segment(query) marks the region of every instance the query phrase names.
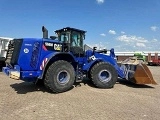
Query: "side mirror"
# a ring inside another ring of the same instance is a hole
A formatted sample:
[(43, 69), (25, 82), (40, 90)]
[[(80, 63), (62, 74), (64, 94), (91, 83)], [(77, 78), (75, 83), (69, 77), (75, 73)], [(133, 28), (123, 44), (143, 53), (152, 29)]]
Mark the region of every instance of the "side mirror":
[(93, 47), (93, 51), (97, 50), (97, 47)]

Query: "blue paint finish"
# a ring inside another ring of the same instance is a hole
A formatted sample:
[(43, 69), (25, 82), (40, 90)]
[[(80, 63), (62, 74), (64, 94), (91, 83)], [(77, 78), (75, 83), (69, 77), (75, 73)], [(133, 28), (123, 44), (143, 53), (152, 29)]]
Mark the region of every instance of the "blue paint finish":
[[(44, 41), (45, 42), (57, 43), (58, 45), (59, 41), (58, 40), (54, 40), (42, 39), (24, 38), (23, 40), (23, 44), (22, 44), (19, 57), (18, 61), (18, 65), (21, 66), (21, 70), (23, 71), (24, 69), (24, 71), (33, 70), (39, 70), (39, 67), (43, 60), (45, 56), (51, 53), (55, 54), (54, 53), (53, 51), (45, 50), (43, 48)], [(36, 62), (36, 64), (30, 63), (32, 62)], [(38, 50), (36, 51), (35, 49), (37, 48)]]
[(87, 62), (86, 60), (85, 63), (83, 67), (83, 70), (87, 70), (88, 71), (92, 65), (93, 64), (98, 61), (98, 62), (101, 61), (111, 63), (109, 64), (113, 65), (117, 72), (119, 77), (124, 78), (125, 78), (124, 72), (122, 68), (119, 67), (115, 58), (116, 57), (114, 53), (114, 49), (112, 48), (110, 51), (110, 55), (102, 54), (95, 52), (94, 52), (90, 50), (86, 51), (86, 55), (88, 59), (93, 56), (94, 60), (90, 60), (92, 61), (88, 63)]
[(88, 62), (87, 62), (83, 64), (84, 66), (83, 65), (83, 70), (89, 71), (90, 68), (94, 63), (99, 62), (104, 60), (102, 59), (95, 59), (95, 60)]
[[(46, 69), (46, 67), (52, 58), (56, 57), (56, 55), (67, 54), (65, 55), (70, 55), (76, 63), (77, 59), (70, 53), (54, 52), (52, 51), (53, 52), (49, 51), (44, 52), (44, 50), (42, 56), (40, 59), (41, 63), (40, 61), (39, 67), (42, 63), (42, 62), (45, 58), (49, 58), (48, 59), (45, 65), (43, 70), (37, 69), (41, 71), (41, 74), (37, 77), (40, 79), (42, 79), (45, 71)], [(46, 56), (44, 56), (45, 54)], [(47, 54), (48, 55), (46, 55), (46, 54)]]
[(8, 77), (9, 75), (10, 68), (8, 67), (3, 67), (2, 69), (3, 73), (5, 73)]
[(33, 59), (36, 59), (34, 58), (33, 57), (32, 55), (34, 51), (33, 47), (34, 49), (34, 45), (36, 42), (39, 43), (39, 52), (38, 50), (36, 61), (39, 61), (40, 54), (42, 42), (42, 39), (34, 39), (34, 40), (31, 38), (27, 38), (23, 39), (23, 41), (20, 52), (18, 61), (18, 65), (20, 66), (22, 71), (35, 70), (37, 70), (37, 65), (34, 66), (36, 67), (32, 67), (31, 62), (30, 64), (31, 60), (31, 58), (33, 62)]
[(95, 53), (95, 57), (98, 58), (104, 59), (102, 60), (105, 62), (107, 62), (114, 66), (114, 68), (115, 68), (117, 72), (119, 77), (124, 78), (125, 78), (125, 74), (124, 76), (123, 68), (122, 70), (118, 65), (116, 60), (114, 56), (115, 56), (114, 53), (111, 53), (109, 56), (104, 54)]
[(23, 78), (28, 77), (32, 78), (30, 77), (38, 77), (41, 73), (42, 72), (34, 71), (21, 71), (21, 77)]
[[(78, 66), (82, 68), (79, 68), (83, 71), (89, 71), (92, 65), (96, 63), (101, 61), (111, 63), (109, 64), (113, 65), (117, 72), (119, 77), (124, 78), (125, 78), (124, 71), (124, 69), (118, 66), (115, 58), (114, 49), (111, 49), (110, 51), (110, 55), (106, 55), (102, 53), (97, 53), (96, 51), (88, 50), (85, 53), (83, 57), (75, 57), (71, 52), (67, 52), (63, 53), (60, 51), (62, 44), (61, 42), (57, 40), (43, 39), (24, 38), (23, 41), (20, 52), (17, 65), (14, 65), (14, 68), (5, 67), (3, 68), (3, 72), (7, 74), (8, 76), (10, 71), (16, 71), (20, 72), (20, 79), (24, 80), (25, 81), (34, 81), (38, 78), (42, 79), (47, 65), (52, 58), (58, 55), (62, 54), (69, 55), (77, 65)], [(47, 57), (47, 60), (43, 67), (43, 69), (41, 69), (41, 66), (44, 59), (46, 59)]]

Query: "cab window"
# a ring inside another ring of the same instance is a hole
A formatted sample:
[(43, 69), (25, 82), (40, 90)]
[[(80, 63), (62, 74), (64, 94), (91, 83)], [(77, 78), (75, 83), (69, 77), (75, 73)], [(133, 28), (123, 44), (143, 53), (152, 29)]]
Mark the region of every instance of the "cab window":
[(80, 34), (81, 33), (73, 32), (71, 36), (71, 46), (76, 47), (82, 47), (82, 42)]

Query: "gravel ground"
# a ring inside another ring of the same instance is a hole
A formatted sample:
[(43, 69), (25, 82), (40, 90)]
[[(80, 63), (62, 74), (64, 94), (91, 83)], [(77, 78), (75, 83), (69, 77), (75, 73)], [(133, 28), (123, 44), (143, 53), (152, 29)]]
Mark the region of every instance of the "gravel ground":
[[(108, 120), (112, 120), (110, 119), (117, 120), (160, 120), (160, 85), (148, 85), (150, 86), (144, 85), (135, 85), (126, 81), (117, 82), (113, 89), (101, 89), (95, 88), (90, 84), (81, 84), (81, 86), (74, 87), (73, 89), (67, 92), (59, 94), (52, 94), (46, 91), (46, 89), (42, 86), (37, 86), (33, 84), (20, 81), (13, 80), (9, 78), (2, 73), (0, 73), (0, 120)], [(153, 66), (149, 67), (152, 73), (154, 78), (158, 84), (160, 84), (160, 67)]]

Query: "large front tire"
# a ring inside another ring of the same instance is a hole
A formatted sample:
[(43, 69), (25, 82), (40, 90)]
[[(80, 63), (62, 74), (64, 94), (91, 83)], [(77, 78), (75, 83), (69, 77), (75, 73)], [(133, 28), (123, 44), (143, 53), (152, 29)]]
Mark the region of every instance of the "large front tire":
[(100, 62), (96, 64), (92, 67), (90, 74), (91, 76), (91, 78), (96, 87), (101, 88), (112, 88), (115, 84), (117, 80), (118, 76), (118, 75), (115, 69), (111, 64), (104, 62)]
[(48, 69), (45, 76), (44, 83), (45, 87), (51, 91), (51, 92), (55, 93), (59, 93), (64, 92), (68, 90), (73, 86), (75, 79), (75, 72), (73, 67), (69, 62), (62, 60), (58, 60), (60, 61), (57, 61), (51, 64), (51, 65)]

